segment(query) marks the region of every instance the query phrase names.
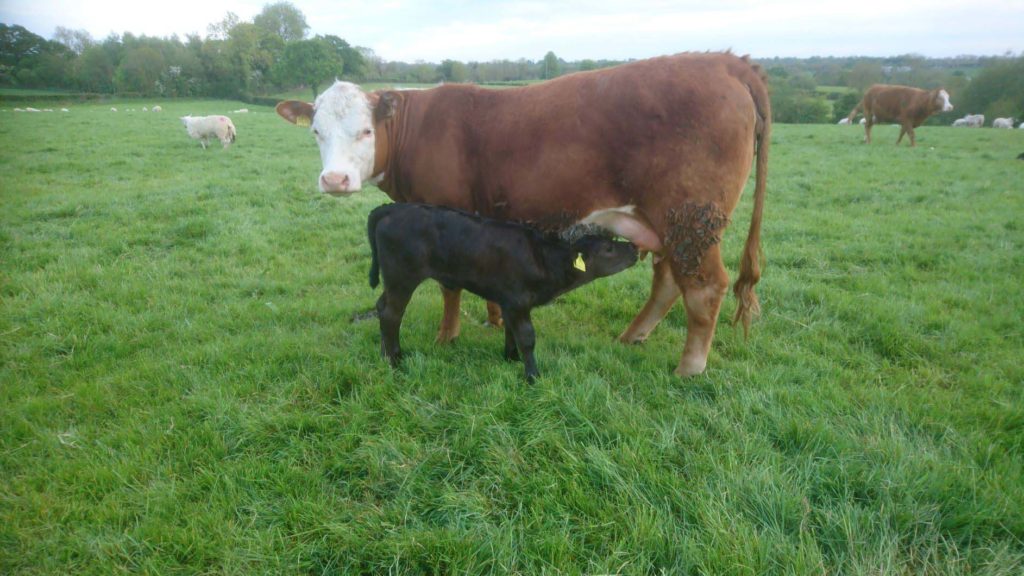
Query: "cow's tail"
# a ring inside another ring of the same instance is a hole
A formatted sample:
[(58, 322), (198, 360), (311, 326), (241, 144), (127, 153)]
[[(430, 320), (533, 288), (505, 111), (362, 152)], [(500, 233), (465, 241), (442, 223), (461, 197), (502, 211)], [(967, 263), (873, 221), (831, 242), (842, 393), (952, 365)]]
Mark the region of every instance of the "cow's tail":
[(856, 115), (861, 109), (863, 105), (863, 98), (854, 108), (847, 117), (848, 123), (853, 124), (853, 121)]
[(379, 220), (385, 216), (388, 212), (383, 205), (375, 209), (370, 213), (367, 223), (367, 231), (371, 252), (371, 265), (369, 273), (369, 284), (371, 288), (376, 288), (379, 284), (379, 262), (376, 238), (376, 228)]
[(760, 235), (766, 187), (768, 155), (770, 146), (772, 117), (766, 77), (760, 67), (753, 66), (758, 78), (747, 83), (754, 102), (756, 112), (755, 139), (756, 153), (754, 203), (752, 217), (740, 264), (740, 275), (732, 289), (739, 303), (732, 323), (743, 322), (745, 336), (749, 334), (749, 328), (752, 318), (760, 313), (760, 305), (754, 287), (760, 279), (762, 251), (760, 243)]

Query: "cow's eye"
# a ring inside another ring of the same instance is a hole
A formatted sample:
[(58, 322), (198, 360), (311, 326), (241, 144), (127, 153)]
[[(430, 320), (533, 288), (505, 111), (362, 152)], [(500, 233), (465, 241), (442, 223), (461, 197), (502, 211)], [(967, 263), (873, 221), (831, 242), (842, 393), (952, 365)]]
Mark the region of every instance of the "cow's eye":
[(366, 138), (373, 134), (371, 129), (364, 129), (359, 133), (358, 138), (361, 139)]

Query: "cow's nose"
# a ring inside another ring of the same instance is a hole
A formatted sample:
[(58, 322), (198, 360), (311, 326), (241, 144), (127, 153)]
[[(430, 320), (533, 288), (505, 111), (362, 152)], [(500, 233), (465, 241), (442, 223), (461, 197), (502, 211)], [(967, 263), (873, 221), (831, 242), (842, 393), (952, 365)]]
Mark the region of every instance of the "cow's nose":
[(325, 192), (347, 192), (350, 184), (350, 178), (347, 174), (335, 172), (329, 172), (321, 175), (320, 179), (321, 189)]

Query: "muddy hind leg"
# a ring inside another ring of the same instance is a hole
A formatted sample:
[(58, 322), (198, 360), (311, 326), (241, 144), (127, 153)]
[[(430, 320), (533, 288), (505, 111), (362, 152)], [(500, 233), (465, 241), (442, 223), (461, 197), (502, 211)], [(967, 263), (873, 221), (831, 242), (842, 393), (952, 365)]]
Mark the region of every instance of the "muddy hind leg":
[(460, 316), (459, 318), (461, 295), (461, 289), (448, 289), (441, 285), (441, 289), (444, 301), (444, 308), (442, 321), (435, 341), (441, 344), (448, 343), (456, 339), (460, 332)]
[(629, 326), (619, 337), (619, 341), (625, 343), (639, 343), (644, 341), (670, 310), (681, 294), (680, 290), (673, 277), (670, 265), (671, 258), (665, 257), (656, 262), (653, 266), (653, 277), (651, 294), (646, 304)]
[(669, 261), (671, 275), (683, 297), (687, 315), (687, 338), (679, 364), (675, 372), (681, 376), (695, 375), (704, 371), (714, 335), (721, 303), (727, 290), (728, 277), (721, 260), (719, 243), (723, 232), (728, 223), (727, 214), (714, 202), (704, 204), (688, 203), (668, 214), (665, 259)]
[(680, 376), (689, 376), (699, 374), (705, 370), (716, 328), (720, 307), (728, 287), (728, 276), (721, 259), (719, 247), (717, 245), (708, 249), (701, 262), (699, 274), (686, 273), (678, 267), (673, 267), (674, 278), (682, 292), (687, 315), (687, 337), (681, 359), (675, 373)]

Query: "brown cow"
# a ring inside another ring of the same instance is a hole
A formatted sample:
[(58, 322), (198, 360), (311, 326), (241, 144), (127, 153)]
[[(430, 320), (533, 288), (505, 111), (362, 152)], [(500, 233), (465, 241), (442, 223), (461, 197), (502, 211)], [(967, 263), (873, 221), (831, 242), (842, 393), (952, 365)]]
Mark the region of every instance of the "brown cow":
[[(619, 338), (624, 342), (643, 342), (682, 294), (687, 312), (688, 334), (676, 373), (687, 376), (704, 371), (728, 278), (718, 249), (721, 236), (740, 197), (757, 154), (753, 214), (734, 291), (739, 301), (734, 321), (742, 321), (746, 330), (759, 305), (753, 288), (760, 278), (759, 254), (771, 121), (770, 104), (763, 72), (745, 57), (716, 53), (665, 56), (606, 69), (577, 73), (529, 87), (494, 90), (465, 85), (448, 85), (424, 91), (366, 93), (353, 84), (337, 82), (318, 97), (315, 104), (296, 101), (280, 102), (276, 112), (291, 123), (310, 125), (319, 145), (323, 166), (318, 185), (326, 193), (343, 196), (359, 190), (365, 182), (376, 184), (396, 202), (420, 202), (457, 208), (500, 219), (520, 220), (548, 229), (564, 229), (578, 223), (601, 226), (655, 254), (652, 292), (644, 308)], [(446, 341), (457, 337), (459, 291), (445, 291), (445, 314), (437, 340)]]
[(954, 106), (950, 103), (948, 93), (943, 88), (928, 91), (906, 86), (877, 84), (870, 87), (860, 102), (849, 114), (848, 119), (851, 123), (859, 110), (863, 109), (865, 130), (865, 142), (871, 144), (871, 129), (874, 124), (884, 122), (895, 122), (900, 124), (901, 130), (896, 143), (898, 146), (905, 133), (909, 135), (911, 147), (916, 146), (914, 128), (918, 127), (930, 116), (936, 113), (952, 111)]

